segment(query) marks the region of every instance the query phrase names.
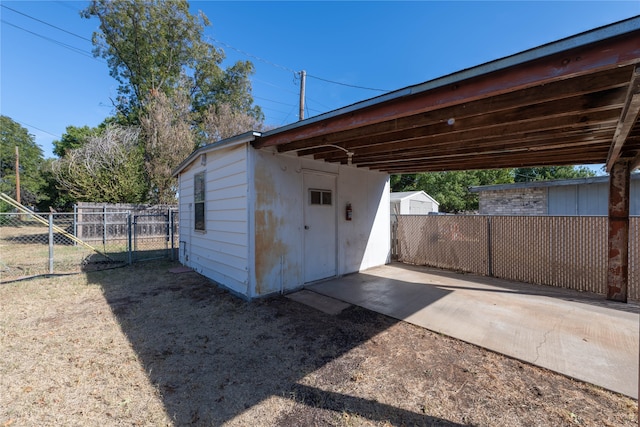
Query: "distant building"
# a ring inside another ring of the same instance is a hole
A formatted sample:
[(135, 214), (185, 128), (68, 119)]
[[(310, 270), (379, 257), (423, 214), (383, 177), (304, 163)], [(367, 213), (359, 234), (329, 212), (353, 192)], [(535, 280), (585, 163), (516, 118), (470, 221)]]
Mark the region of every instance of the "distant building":
[[(469, 191), (479, 194), (479, 213), (486, 215), (554, 215), (561, 216), (570, 215), (593, 216), (608, 215), (609, 176), (604, 176), (596, 177), (573, 179), (529, 182), (470, 187)], [(631, 174), (630, 199), (630, 215), (640, 216), (640, 173)]]
[(429, 195), (423, 191), (412, 191), (408, 192), (392, 192), (390, 195), (390, 208), (391, 215), (403, 214), (422, 215), (426, 215), (433, 212), (438, 212), (439, 208), (439, 203)]

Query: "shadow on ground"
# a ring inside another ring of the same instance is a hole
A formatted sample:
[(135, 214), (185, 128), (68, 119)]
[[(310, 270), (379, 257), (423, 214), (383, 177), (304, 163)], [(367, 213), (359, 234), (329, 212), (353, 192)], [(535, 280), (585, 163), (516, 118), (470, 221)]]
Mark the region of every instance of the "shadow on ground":
[[(349, 352), (395, 324), (396, 320), (354, 306), (333, 317), (283, 297), (247, 302), (217, 287), (196, 273), (173, 274), (167, 270), (178, 265), (167, 262), (135, 265), (111, 274), (107, 272), (89, 274), (89, 279), (102, 287), (104, 295), (151, 381), (159, 389), (166, 410), (177, 425), (220, 425), (227, 422), (240, 424), (289, 426), (341, 424), (344, 419), (353, 417), (394, 425), (428, 425), (455, 426), (459, 424), (422, 413), (421, 408), (402, 408), (349, 393), (356, 379), (358, 365), (366, 358), (360, 353), (344, 358)], [(122, 280), (125, 274), (135, 276), (134, 281)], [(450, 292), (441, 289), (441, 298)]]
[(399, 265), (401, 269), (427, 273), (434, 276), (439, 276), (446, 279), (463, 280), (467, 277), (471, 277), (473, 282), (486, 285), (486, 288), (458, 287), (449, 284), (445, 285), (438, 283), (427, 283), (441, 289), (454, 291), (458, 289), (476, 290), (482, 292), (511, 293), (526, 295), (544, 296), (625, 312), (632, 313), (640, 313), (640, 301), (630, 300), (626, 303), (608, 300), (605, 295), (601, 295), (589, 292), (583, 292), (572, 289), (546, 285), (517, 282), (510, 280), (455, 271), (450, 271), (433, 267), (407, 264), (396, 262), (391, 265)]

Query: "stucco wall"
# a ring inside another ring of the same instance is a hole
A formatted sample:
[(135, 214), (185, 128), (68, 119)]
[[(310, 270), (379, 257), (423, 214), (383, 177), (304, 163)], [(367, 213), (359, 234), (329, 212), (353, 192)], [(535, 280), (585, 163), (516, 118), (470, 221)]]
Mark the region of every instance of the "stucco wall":
[[(253, 254), (252, 297), (299, 288), (304, 285), (304, 257), (314, 255), (304, 253), (304, 200), (303, 177), (305, 170), (332, 174), (336, 176), (336, 267), (338, 275), (354, 272), (388, 262), (390, 246), (389, 201), (389, 178), (387, 174), (316, 161), (311, 159), (279, 154), (269, 150), (250, 150), (253, 175), (253, 195), (255, 216), (253, 237), (255, 250)], [(345, 221), (344, 209), (347, 203), (351, 203), (353, 208), (353, 221)]]
[(547, 188), (525, 188), (520, 189), (493, 191), (481, 191), (479, 199), (479, 213), (486, 215), (546, 215), (548, 210), (547, 203)]

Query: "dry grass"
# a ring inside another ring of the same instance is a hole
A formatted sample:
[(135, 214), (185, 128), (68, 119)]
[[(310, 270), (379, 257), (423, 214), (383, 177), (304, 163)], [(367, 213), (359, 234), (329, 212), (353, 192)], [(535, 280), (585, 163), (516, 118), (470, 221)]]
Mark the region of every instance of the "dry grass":
[[(0, 224), (0, 283), (50, 273), (49, 250), (50, 252), (48, 226), (33, 222), (25, 222), (18, 226), (16, 220), (13, 225)], [(100, 238), (84, 242), (88, 245), (76, 244), (70, 239), (62, 234), (53, 232), (53, 274), (62, 274), (111, 268), (128, 262), (128, 237), (108, 238), (104, 244)], [(163, 258), (167, 256), (169, 244), (165, 237), (152, 237), (138, 236), (131, 241), (134, 248), (133, 259), (140, 260)]]
[(247, 303), (214, 286), (196, 273), (172, 274), (167, 271), (176, 264), (157, 261), (114, 270), (0, 285), (0, 426), (117, 425), (336, 426), (468, 425), (487, 426), (637, 426), (637, 401), (478, 348), (360, 308), (351, 308), (334, 317), (281, 297)]

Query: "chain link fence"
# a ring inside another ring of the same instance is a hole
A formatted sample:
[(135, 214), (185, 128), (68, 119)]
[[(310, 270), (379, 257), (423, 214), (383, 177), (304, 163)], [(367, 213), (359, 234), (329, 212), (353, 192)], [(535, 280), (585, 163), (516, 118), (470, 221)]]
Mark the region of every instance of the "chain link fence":
[(137, 214), (130, 212), (113, 212), (105, 210), (101, 212), (87, 212), (39, 214), (11, 213), (0, 213), (0, 283), (40, 275), (72, 273), (97, 270), (121, 266), (135, 262), (160, 258), (176, 258), (178, 249), (178, 211), (168, 210), (162, 213), (144, 214)]

